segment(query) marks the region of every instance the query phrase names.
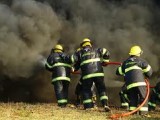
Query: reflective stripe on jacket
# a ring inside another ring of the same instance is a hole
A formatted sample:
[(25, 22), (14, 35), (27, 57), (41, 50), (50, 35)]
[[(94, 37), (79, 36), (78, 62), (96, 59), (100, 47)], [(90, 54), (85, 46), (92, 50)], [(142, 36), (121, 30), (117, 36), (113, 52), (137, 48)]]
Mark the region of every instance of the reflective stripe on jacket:
[(139, 57), (135, 56), (131, 56), (126, 60), (124, 61), (122, 65), (117, 68), (116, 74), (119, 75), (123, 75), (127, 86), (127, 89), (129, 89), (133, 87), (144, 86), (146, 86), (146, 84), (144, 80), (145, 79), (144, 76), (149, 77), (152, 75), (152, 69), (150, 65), (144, 60)]
[(102, 63), (105, 61), (105, 62), (109, 62), (109, 55), (110, 55), (108, 50), (104, 48), (102, 48), (96, 49), (92, 47), (87, 46), (83, 48), (75, 54), (74, 53), (71, 57), (72, 62), (74, 61), (75, 63), (79, 63), (79, 67), (81, 68), (82, 74), (82, 79), (86, 79), (94, 77), (103, 77), (104, 75)]
[(58, 81), (59, 80), (63, 80), (70, 81), (70, 77), (71, 65), (70, 66), (69, 61), (70, 57), (69, 59), (63, 52), (52, 52), (47, 59), (47, 60), (45, 65), (47, 69), (53, 73), (52, 76), (52, 82)]

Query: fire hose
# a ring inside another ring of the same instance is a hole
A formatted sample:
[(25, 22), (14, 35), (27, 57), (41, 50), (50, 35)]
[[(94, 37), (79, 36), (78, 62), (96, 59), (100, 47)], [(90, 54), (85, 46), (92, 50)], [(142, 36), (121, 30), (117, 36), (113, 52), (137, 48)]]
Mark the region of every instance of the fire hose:
[[(105, 62), (107, 63), (102, 63), (103, 66), (112, 65), (121, 65), (121, 62)], [(71, 71), (72, 74), (80, 74), (80, 71)]]
[[(150, 85), (147, 79), (145, 79), (145, 80), (147, 87), (146, 96), (144, 100), (135, 110), (125, 113), (118, 114), (114, 114), (109, 117), (112, 119), (114, 119), (122, 117), (128, 116), (136, 112), (145, 104), (148, 99), (150, 91), (150, 88), (153, 88), (155, 86), (150, 86)], [(120, 65), (123, 63), (117, 62), (112, 62), (108, 64)]]
[(145, 93), (147, 93), (145, 98), (143, 102), (134, 110), (126, 113), (116, 114), (111, 115), (110, 117), (111, 119), (115, 119), (123, 117), (128, 116), (138, 111), (146, 102), (149, 96), (150, 90), (150, 88), (149, 83), (147, 79), (145, 79), (145, 81), (147, 85), (147, 92)]
[[(146, 78), (145, 80), (147, 87), (146, 96), (144, 100), (135, 110), (131, 111), (130, 111), (126, 113), (113, 114), (109, 117), (112, 119), (115, 119), (123, 117), (128, 116), (136, 112), (145, 104), (148, 99), (150, 91), (150, 88), (153, 88), (155, 86), (150, 86), (148, 81)], [(110, 65), (120, 65), (123, 63), (119, 62), (109, 62), (107, 63), (103, 63), (103, 66)], [(80, 74), (80, 72), (78, 71), (74, 72), (71, 73), (75, 74)]]

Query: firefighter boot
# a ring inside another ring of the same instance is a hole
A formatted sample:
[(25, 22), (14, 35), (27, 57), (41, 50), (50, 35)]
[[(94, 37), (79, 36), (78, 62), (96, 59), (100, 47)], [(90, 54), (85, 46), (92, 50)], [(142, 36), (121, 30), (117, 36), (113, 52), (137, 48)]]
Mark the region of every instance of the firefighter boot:
[(107, 112), (111, 111), (110, 107), (106, 105), (105, 104), (104, 109), (106, 112)]
[(129, 110), (129, 105), (126, 101), (126, 103), (122, 103), (120, 108), (124, 109), (125, 110)]
[(93, 94), (92, 99), (94, 106), (96, 106), (96, 102), (97, 98), (95, 94), (94, 96)]
[(59, 103), (58, 106), (62, 108), (65, 108), (67, 104), (68, 103)]
[(81, 96), (79, 95), (77, 95), (76, 106), (80, 106), (81, 104)]

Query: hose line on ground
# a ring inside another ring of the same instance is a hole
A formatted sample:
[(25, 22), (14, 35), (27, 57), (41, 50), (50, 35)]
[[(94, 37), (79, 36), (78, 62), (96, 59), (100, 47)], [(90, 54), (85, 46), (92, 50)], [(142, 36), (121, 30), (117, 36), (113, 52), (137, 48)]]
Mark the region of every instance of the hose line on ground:
[[(128, 116), (136, 112), (145, 104), (148, 99), (150, 91), (150, 88), (153, 88), (155, 86), (150, 86), (149, 81), (148, 83), (148, 79), (145, 79), (146, 84), (147, 86), (146, 85), (147, 89), (146, 96), (143, 102), (134, 110), (126, 113), (113, 114), (109, 117), (112, 119), (117, 119), (123, 117)], [(112, 65), (120, 65), (123, 63), (119, 62), (109, 62), (107, 63), (103, 63), (103, 66)], [(78, 71), (74, 72), (71, 73), (75, 74), (80, 74), (80, 72)]]
[(150, 87), (149, 83), (147, 79), (145, 79), (145, 81), (147, 85), (147, 89), (146, 96), (143, 102), (134, 110), (126, 113), (117, 114), (113, 114), (109, 117), (112, 119), (115, 119), (123, 117), (128, 116), (136, 112), (145, 104), (148, 99), (150, 91)]

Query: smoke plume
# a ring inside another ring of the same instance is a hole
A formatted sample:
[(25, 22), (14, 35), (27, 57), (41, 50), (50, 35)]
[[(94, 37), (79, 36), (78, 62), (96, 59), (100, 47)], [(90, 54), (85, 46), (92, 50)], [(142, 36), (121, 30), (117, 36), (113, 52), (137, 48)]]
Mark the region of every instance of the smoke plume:
[[(63, 44), (68, 54), (72, 54), (79, 45), (83, 38), (88, 37), (93, 41), (95, 47), (105, 47), (111, 52), (111, 61), (117, 61), (121, 62), (127, 58), (130, 47), (134, 45), (140, 45), (145, 53), (141, 56), (147, 60), (152, 67), (155, 73), (160, 72), (159, 63), (160, 60), (159, 53), (160, 44), (158, 35), (160, 30), (159, 3), (155, 0), (152, 1), (148, 0), (78, 0), (8, 0), (6, 1), (2, 0), (0, 3), (0, 74), (1, 82), (0, 91), (4, 96), (11, 97), (6, 86), (10, 83), (20, 84), (19, 90), (24, 85), (26, 89), (24, 91), (28, 96), (27, 100), (24, 98), (27, 102), (29, 98), (34, 100), (32, 101), (51, 101), (54, 99), (52, 86), (50, 84), (50, 74), (44, 68), (44, 62), (53, 46), (57, 43)], [(106, 85), (113, 87), (121, 86), (124, 82), (113, 81), (116, 79), (122, 79), (115, 75), (116, 66), (109, 66), (105, 68), (106, 80)], [(74, 89), (78, 79), (77, 76), (72, 76), (73, 81), (72, 81), (70, 89)], [(17, 93), (15, 89), (15, 93), (16, 93), (22, 95), (22, 93)]]

